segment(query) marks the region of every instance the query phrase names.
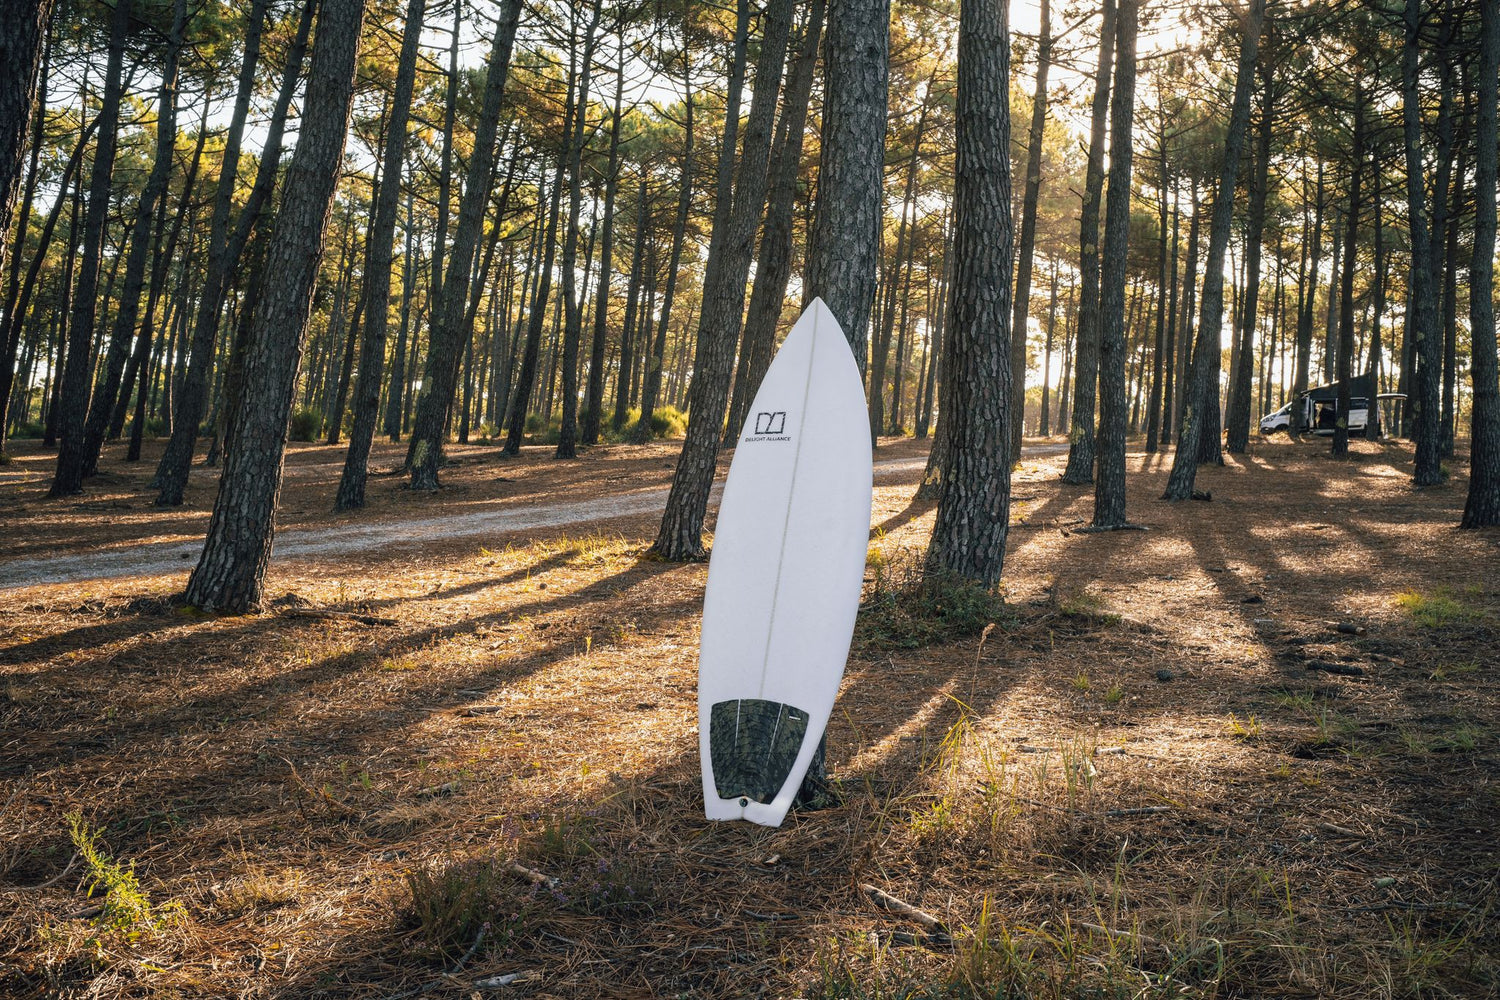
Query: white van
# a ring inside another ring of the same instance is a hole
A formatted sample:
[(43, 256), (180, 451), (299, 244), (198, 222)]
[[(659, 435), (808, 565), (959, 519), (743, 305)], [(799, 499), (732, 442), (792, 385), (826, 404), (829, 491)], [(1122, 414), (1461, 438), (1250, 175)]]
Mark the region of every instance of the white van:
[[(1336, 386), (1324, 386), (1311, 390), (1297, 401), (1291, 402), (1261, 418), (1259, 423), (1260, 433), (1267, 435), (1291, 430), (1292, 421), (1296, 419), (1299, 433), (1330, 436), (1335, 432), (1338, 419), (1338, 406)], [(1348, 424), (1349, 433), (1356, 435), (1366, 435), (1368, 426), (1370, 402), (1367, 394), (1352, 396)], [(1380, 401), (1404, 399), (1406, 395), (1398, 393), (1381, 393), (1376, 398)], [(1360, 383), (1369, 378), (1365, 376), (1355, 380), (1355, 385), (1364, 390)]]

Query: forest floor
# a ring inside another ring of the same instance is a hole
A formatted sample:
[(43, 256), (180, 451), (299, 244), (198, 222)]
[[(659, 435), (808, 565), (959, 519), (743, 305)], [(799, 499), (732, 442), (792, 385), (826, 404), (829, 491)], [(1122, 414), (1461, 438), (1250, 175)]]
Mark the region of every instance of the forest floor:
[[(212, 477), (197, 471), (184, 509), (152, 508), (148, 463), (131, 471), (111, 451), (83, 499), (44, 501), (46, 458), (22, 445), (0, 480), (0, 575), (25, 560), (89, 558), (164, 540), (191, 552), (138, 575), (20, 587), (0, 576), (0, 996), (102, 997), (1338, 997), (1499, 995), (1500, 534), (1458, 531), (1466, 456), (1447, 485), (1416, 493), (1406, 445), (1355, 442), (1349, 460), (1329, 459), (1326, 443), (1274, 440), (1198, 476), (1211, 502), (1160, 503), (1171, 455), (1130, 454), (1130, 514), (1149, 530), (1086, 535), (1093, 489), (1062, 485), (1055, 441), (1017, 469), (1003, 603), (944, 636), (902, 603), (934, 509), (913, 499), (922, 445), (882, 443), (865, 610), (828, 737), (834, 804), (792, 814), (780, 830), (702, 820), (695, 704), (696, 634), (706, 567), (643, 560), (657, 523), (650, 512), (572, 523), (465, 522), (501, 511), (659, 490), (669, 480), (675, 445), (600, 448), (564, 465), (539, 448), (504, 463), (487, 447), (457, 448), (440, 494), (410, 494), (395, 475), (375, 478), (368, 513), (327, 514), (340, 466), (336, 448), (294, 449), (279, 523), (308, 537), (445, 520), (455, 527), (368, 546), (285, 554), (271, 565), (265, 614), (219, 619), (174, 606), (213, 501)], [(877, 906), (866, 885), (928, 912), (937, 926)]]

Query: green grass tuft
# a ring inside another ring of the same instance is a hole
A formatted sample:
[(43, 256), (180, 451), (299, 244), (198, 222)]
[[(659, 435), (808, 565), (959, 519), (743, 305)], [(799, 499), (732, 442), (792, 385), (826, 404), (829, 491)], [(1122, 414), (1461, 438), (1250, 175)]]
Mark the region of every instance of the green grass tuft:
[(1396, 602), (1417, 624), (1427, 628), (1441, 628), (1456, 624), (1475, 621), (1483, 618), (1483, 613), (1466, 600), (1479, 597), (1482, 591), (1476, 586), (1467, 587), (1460, 596), (1451, 588), (1441, 585), (1429, 593), (1407, 590), (1397, 595)]

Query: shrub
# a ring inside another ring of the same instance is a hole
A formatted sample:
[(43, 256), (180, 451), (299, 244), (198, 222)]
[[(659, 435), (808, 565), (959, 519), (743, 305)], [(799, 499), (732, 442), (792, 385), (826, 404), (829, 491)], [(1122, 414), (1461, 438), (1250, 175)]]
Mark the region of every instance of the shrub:
[(1013, 617), (999, 593), (969, 580), (929, 576), (924, 573), (922, 553), (903, 547), (890, 555), (873, 549), (867, 563), (875, 577), (860, 608), (855, 631), (856, 640), (867, 647), (890, 649), (910, 649), (982, 634), (988, 625), (1006, 623)]
[(315, 409), (308, 407), (302, 407), (294, 410), (290, 418), (289, 433), (290, 439), (294, 441), (309, 442), (315, 441), (323, 425), (323, 415)]
[(78, 812), (66, 816), (71, 841), (86, 870), (89, 896), (103, 891), (103, 908), (93, 920), (94, 927), (104, 932), (117, 931), (131, 936), (160, 929), (182, 911), (180, 903), (172, 902), (160, 907), (154, 907), (139, 881), (132, 864), (121, 864), (102, 850), (99, 845), (100, 831), (91, 829)]
[(14, 433), (9, 436), (18, 439), (40, 439), (44, 434), (44, 425), (38, 421), (27, 421), (19, 424)]
[[(685, 436), (688, 416), (674, 406), (667, 405), (654, 408), (651, 419), (651, 438), (656, 439), (677, 439)], [(631, 441), (641, 418), (640, 407), (632, 407), (627, 411), (625, 422), (618, 431), (611, 430), (605, 434), (606, 440), (616, 443)]]
[(503, 863), (486, 858), (434, 862), (408, 872), (407, 881), (410, 897), (408, 918), (417, 935), (434, 957), (452, 959), (465, 953), (476, 941), (481, 930), (487, 925), (486, 940), (491, 947), (505, 947), (522, 932), (530, 912), (534, 890), (528, 895), (515, 893), (516, 880)]

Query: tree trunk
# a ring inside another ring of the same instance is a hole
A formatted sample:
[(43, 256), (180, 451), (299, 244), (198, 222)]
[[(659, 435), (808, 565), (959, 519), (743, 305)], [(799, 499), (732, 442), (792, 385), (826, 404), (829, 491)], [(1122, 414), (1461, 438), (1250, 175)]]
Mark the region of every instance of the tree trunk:
[(437, 489), (445, 422), (455, 397), (456, 371), (454, 361), (471, 332), (464, 323), (469, 302), (471, 272), (489, 198), (501, 109), (522, 0), (503, 0), (493, 36), (483, 100), (449, 260), (439, 294), (434, 300), (427, 363), (416, 414), (408, 459), (412, 489)]
[[(1344, 266), (1341, 278), (1341, 308), (1336, 360), (1337, 397), (1338, 415), (1332, 442), (1332, 455), (1339, 456), (1347, 454), (1349, 435), (1348, 422), (1352, 404), (1351, 382), (1354, 347), (1354, 272), (1356, 268), (1358, 223), (1361, 206), (1361, 186), (1365, 136), (1363, 112), (1365, 95), (1361, 85), (1356, 84), (1354, 98), (1355, 116), (1352, 139), (1351, 174), (1344, 249)], [(1371, 398), (1367, 404), (1371, 410), (1378, 404)]]
[(502, 450), (503, 455), (513, 457), (519, 453), (530, 399), (535, 386), (548, 299), (550, 294), (552, 269), (555, 260), (556, 236), (561, 210), (561, 196), (564, 179), (564, 166), (560, 161), (555, 170), (545, 231), (542, 237), (542, 261), (535, 280), (527, 322), (527, 333), (522, 352), (522, 357), (508, 413), (507, 438)]
[(870, 314), (875, 292), (882, 219), (884, 142), (888, 105), (889, 0), (841, 0), (829, 11), (825, 63), (822, 158), (818, 179), (817, 210), (809, 236), (804, 299), (822, 298), (844, 330), (862, 375), (866, 368)]
[[(37, 175), (37, 159), (41, 144), (41, 126), (45, 113), (45, 88), (40, 102), (37, 97), (39, 73), (53, 0), (7, 0), (0, 12), (0, 274), (4, 269), (10, 254), (10, 290), (15, 290), (19, 258), (29, 218), (32, 188), (28, 185), (15, 247), (7, 248), (16, 196), (30, 145), (32, 186)], [(14, 367), (19, 343), (20, 321), (14, 314), (15, 299), (8, 293), (4, 328), (0, 335), (0, 454), (4, 448)], [(66, 179), (60, 189), (66, 192)], [(35, 133), (28, 142), (29, 130)]]
[(1467, 172), (1464, 153), (1459, 153), (1452, 177), (1452, 185), (1445, 222), (1446, 244), (1441, 256), (1434, 254), (1435, 274), (1434, 285), (1441, 274), (1441, 325), (1443, 333), (1441, 394), (1439, 430), (1439, 453), (1442, 458), (1453, 457), (1456, 418), (1457, 386), (1457, 313), (1459, 256), (1459, 242), (1464, 200), (1463, 184)]
[(1058, 272), (1057, 263), (1054, 258), (1051, 269), (1048, 312), (1044, 348), (1043, 379), (1041, 389), (1040, 411), (1038, 427), (1038, 436), (1045, 437), (1050, 436), (1051, 428), (1050, 410), (1051, 406), (1050, 375), (1054, 344), (1058, 295)]
[(643, 167), (638, 192), (637, 217), (633, 235), (634, 242), (624, 315), (622, 319), (620, 338), (620, 350), (611, 427), (618, 432), (625, 424), (632, 393), (636, 358), (634, 349), (637, 338), (637, 319), (641, 287), (644, 280), (644, 261), (646, 245), (648, 241), (649, 206), (648, 173)]
[(1116, 68), (1112, 95), (1109, 188), (1104, 235), (1104, 250), (1100, 296), (1100, 347), (1098, 460), (1093, 528), (1118, 528), (1126, 525), (1126, 440), (1127, 408), (1125, 370), (1127, 343), (1125, 320), (1125, 296), (1130, 215), (1136, 73), (1136, 43), (1139, 0), (1120, 0), (1115, 39)]
[(1103, 0), (1099, 50), (1091, 109), (1092, 124), (1080, 221), (1080, 256), (1081, 288), (1070, 421), (1070, 451), (1062, 480), (1067, 483), (1085, 484), (1093, 482), (1095, 446), (1095, 407), (1099, 359), (1099, 220), (1104, 180), (1104, 157), (1117, 17), (1115, 0)]
[(1047, 83), (1050, 69), (1052, 43), (1049, 0), (1040, 0), (1040, 23), (1037, 55), (1038, 59), (1028, 140), (1025, 185), (1022, 206), (1020, 239), (1017, 254), (1011, 337), (1012, 414), (1010, 452), (1012, 462), (1019, 462), (1024, 428), (1026, 349), (1038, 204), (1042, 179), (1041, 164), (1045, 125), (1048, 111)]
[[(405, 249), (402, 263), (403, 275), (401, 315), (396, 344), (392, 354), (392, 368), (382, 429), (392, 442), (399, 441), (402, 428), (402, 408), (407, 378), (406, 359), (412, 316), (412, 302), (414, 295), (418, 268), (416, 241), (416, 222), (414, 214), (414, 191), (409, 188), (407, 194), (405, 236)], [(355, 487), (351, 486), (349, 495), (353, 498)], [(355, 439), (351, 434), (351, 449)], [(346, 470), (350, 464), (346, 455)]]
[(1161, 428), (1164, 368), (1170, 371), (1170, 347), (1167, 340), (1168, 318), (1169, 278), (1168, 190), (1170, 185), (1167, 151), (1167, 123), (1165, 111), (1159, 107), (1160, 120), (1158, 174), (1158, 225), (1160, 232), (1157, 277), (1158, 290), (1150, 389), (1147, 407), (1147, 427), (1145, 447), (1147, 454), (1158, 453)]
[(114, 409), (137, 321), (151, 247), (151, 233), (157, 202), (164, 196), (170, 177), (176, 137), (177, 85), (179, 54), (187, 15), (185, 0), (176, 0), (158, 97), (157, 133), (153, 164), (138, 202), (135, 219), (130, 233), (124, 282), (99, 380), (94, 389), (85, 426), (83, 449), (84, 477), (94, 476), (110, 418)]
[(1175, 423), (1180, 432), (1181, 422), (1188, 400), (1188, 389), (1191, 379), (1191, 352), (1197, 312), (1197, 284), (1201, 243), (1201, 219), (1197, 182), (1195, 178), (1190, 185), (1190, 214), (1186, 268), (1182, 283), (1183, 304), (1178, 321), (1176, 362), (1177, 372), (1176, 387), (1172, 410)]
[(1419, 56), (1420, 34), (1423, 17), (1421, 0), (1405, 0), (1405, 37), (1402, 55), (1403, 132), (1407, 181), (1408, 219), (1411, 265), (1408, 279), (1410, 291), (1407, 338), (1411, 341), (1416, 370), (1410, 385), (1410, 406), (1416, 441), (1414, 484), (1420, 487), (1435, 485), (1444, 479), (1439, 454), (1439, 415), (1440, 341), (1437, 337), (1434, 287), (1425, 184)]
[[(464, 0), (453, 0), (453, 22), (450, 33), (446, 82), (436, 222), (429, 282), (429, 297), (435, 308), (429, 320), (437, 322), (437, 304), (442, 302), (441, 290), (445, 276), (445, 263), (449, 237), (454, 153), (453, 144), (456, 117), (459, 111), (458, 96), (459, 56), (464, 18)], [(406, 463), (410, 466), (410, 454)]]
[[(115, 440), (122, 434), (133, 387), (138, 389), (136, 395), (140, 398), (146, 387), (146, 372), (153, 344), (157, 310), (164, 292), (171, 262), (175, 258), (184, 222), (188, 215), (207, 134), (207, 118), (210, 102), (205, 100), (193, 154), (189, 159), (181, 196), (172, 213), (172, 221), (163, 245), (163, 238), (168, 210), (166, 198), (162, 197), (157, 203), (154, 243), (152, 251), (152, 271), (146, 295), (146, 304), (133, 350), (107, 431), (107, 440)], [(138, 449), (134, 458), (127, 457), (127, 462), (139, 459)]]
[(593, 57), (601, 13), (602, 0), (594, 0), (586, 32), (582, 60), (577, 75), (578, 94), (575, 103), (575, 119), (567, 153), (569, 178), (569, 214), (563, 249), (561, 281), (565, 314), (562, 349), (562, 414), (559, 438), (554, 457), (560, 459), (576, 458), (578, 393), (577, 388), (578, 360), (582, 335), (582, 307), (576, 281), (579, 222), (582, 199), (582, 151), (586, 141), (585, 134)]
[[(903, 268), (909, 273), (909, 244), (915, 224), (916, 178), (920, 162), (921, 146), (926, 127), (930, 104), (924, 100), (918, 117), (911, 154), (908, 161), (894, 254), (888, 267), (881, 299), (878, 328), (870, 358), (869, 407), (872, 441), (876, 443), (885, 423), (884, 400), (886, 363), (895, 326), (896, 304)], [(938, 62), (928, 81), (929, 94), (938, 66)]]
[(1500, 11), (1492, 3), (1483, 3), (1481, 9), (1474, 192), (1477, 205), (1469, 288), (1473, 396), (1471, 414), (1470, 480), (1461, 527), (1476, 528), (1500, 525), (1500, 389), (1493, 298), (1493, 263), (1496, 243), (1497, 151), (1497, 79), (1500, 75)]
[[(315, 0), (307, 0), (303, 7), (297, 33), (287, 57), (287, 63), (250, 196), (233, 229), (228, 232), (236, 168), (227, 162), (230, 145), (226, 144), (226, 162), (221, 172), (211, 228), (210, 256), (194, 324), (187, 376), (178, 399), (172, 435), (156, 472), (157, 506), (174, 506), (182, 503), (198, 431), (208, 399), (208, 384), (221, 313), (228, 291), (230, 278), (275, 185), (287, 115), (296, 88), (313, 20)], [(237, 98), (235, 124), (231, 123), (231, 139), (236, 159), (245, 121)], [(255, 61), (248, 59), (242, 69), (253, 88)], [(259, 28), (257, 24), (255, 50), (259, 51)]]
[(90, 177), (88, 205), (84, 223), (84, 245), (72, 299), (67, 363), (64, 367), (58, 404), (61, 445), (49, 497), (59, 497), (81, 493), (86, 466), (85, 434), (92, 370), (90, 349), (98, 301), (98, 278), (110, 203), (112, 171), (118, 142), (124, 50), (131, 16), (132, 0), (118, 0), (111, 19), (108, 59), (96, 148)]
[(951, 326), (946, 383), (951, 410), (942, 415), (939, 432), (949, 438), (949, 465), (926, 558), (925, 575), (930, 579), (956, 578), (993, 588), (1002, 574), (1008, 528), (1011, 461), (1009, 421), (1015, 418), (1010, 350), (1012, 239), (1009, 97), (1010, 43), (1006, 0), (961, 0), (957, 63), (954, 272), (949, 319)]
[(725, 430), (725, 444), (732, 442), (743, 425), (750, 405), (774, 354), (776, 334), (790, 277), (793, 247), (793, 217), (811, 93), (826, 8), (825, 0), (811, 0), (798, 53), (787, 81), (773, 147), (766, 212), (731, 403)]
[[(758, 224), (764, 209), (772, 133), (793, 11), (793, 0), (768, 0), (751, 103), (737, 172), (733, 169), (735, 136), (730, 124), (726, 124), (719, 179), (714, 231), (704, 277), (704, 294), (688, 400), (690, 421), (653, 552), (667, 559), (699, 558), (703, 553), (701, 532), (713, 480), (733, 369), (735, 348), (739, 344), (749, 268)], [(738, 123), (738, 103), (731, 98), (728, 111), (729, 122)], [(742, 0), (743, 17), (748, 25), (748, 4)], [(720, 211), (727, 198), (729, 211)], [(738, 85), (732, 72), (731, 88)]]
[[(641, 380), (640, 415), (630, 434), (630, 440), (637, 444), (649, 441), (652, 435), (651, 421), (660, 388), (668, 324), (676, 290), (677, 278), (691, 208), (694, 130), (694, 96), (687, 30), (684, 25), (682, 44), (684, 84), (684, 142), (679, 180), (679, 194), (663, 298), (654, 341), (648, 335), (642, 339), (647, 346)], [(648, 306), (645, 319), (648, 332), (651, 310)]]
[(1305, 301), (1299, 309), (1295, 348), (1295, 368), (1291, 396), (1294, 407), (1289, 419), (1288, 434), (1294, 439), (1300, 435), (1300, 401), (1309, 388), (1315, 291), (1317, 286), (1321, 255), (1324, 214), (1324, 192), (1325, 188), (1324, 165), (1320, 159), (1318, 166), (1310, 263), (1305, 274), (1305, 282), (1299, 283), (1299, 294), (1305, 296)]
[(275, 509), (280, 489), (288, 419), (332, 200), (339, 176), (348, 124), (364, 0), (322, 0), (318, 20), (318, 42), (312, 57), (300, 137), (289, 167), (265, 269), (277, 279), (266, 291), (256, 315), (246, 365), (243, 396), (235, 420), (237, 439), (228, 451), (202, 555), (189, 580), (184, 597), (189, 604), (211, 611), (241, 613), (258, 607), (273, 538)]
[(1256, 69), (1259, 42), (1267, 0), (1251, 0), (1243, 22), (1243, 35), (1232, 108), (1225, 143), (1225, 150), (1213, 211), (1200, 314), (1183, 417), (1180, 424), (1177, 448), (1164, 500), (1186, 500), (1191, 498), (1210, 397), (1217, 400), (1217, 386), (1211, 382), (1221, 350), (1224, 262), (1230, 236), (1236, 181), (1250, 114), (1250, 91)]
[[(28, 266), (23, 280), (17, 287), (13, 273), (6, 299), (6, 309), (0, 328), (0, 349), (5, 353), (0, 358), (0, 452), (3, 448), (8, 421), (7, 405), (12, 393), (14, 368), (7, 360), (15, 356), (24, 319), (29, 311), (57, 224), (65, 207), (73, 205), (75, 201), (71, 188), (75, 185), (86, 150), (99, 121), (96, 116), (85, 127), (57, 183), (58, 195), (39, 235), (37, 250)], [(76, 234), (70, 229), (67, 255), (71, 254)], [(18, 264), (21, 247), (17, 245), (13, 263)]]
[(610, 293), (613, 274), (614, 217), (620, 170), (620, 135), (623, 116), (623, 99), (625, 47), (622, 35), (620, 52), (617, 57), (616, 81), (605, 183), (605, 194), (598, 284), (594, 315), (588, 380), (581, 440), (584, 445), (597, 444), (601, 432)]
[[(354, 418), (346, 458), (335, 500), (335, 510), (359, 509), (365, 505), (368, 458), (375, 430), (386, 347), (395, 229), (400, 198), (400, 177), (405, 158), (409, 114), (427, 0), (408, 0), (403, 30), (403, 43), (398, 63), (381, 173), (384, 178), (372, 207), (373, 219), (368, 241), (368, 262), (364, 293), (365, 316), (355, 396)], [(405, 346), (405, 311), (409, 307), (410, 281), (403, 301), (403, 327), (396, 351), (398, 363)], [(411, 228), (408, 224), (406, 270), (412, 272)]]
[(1261, 263), (1269, 180), (1269, 169), (1274, 119), (1274, 72), (1265, 69), (1259, 112), (1260, 117), (1246, 235), (1246, 283), (1239, 327), (1239, 363), (1233, 371), (1233, 404), (1228, 414), (1226, 448), (1232, 454), (1242, 454), (1247, 450), (1250, 436), (1252, 375), (1261, 277)]

